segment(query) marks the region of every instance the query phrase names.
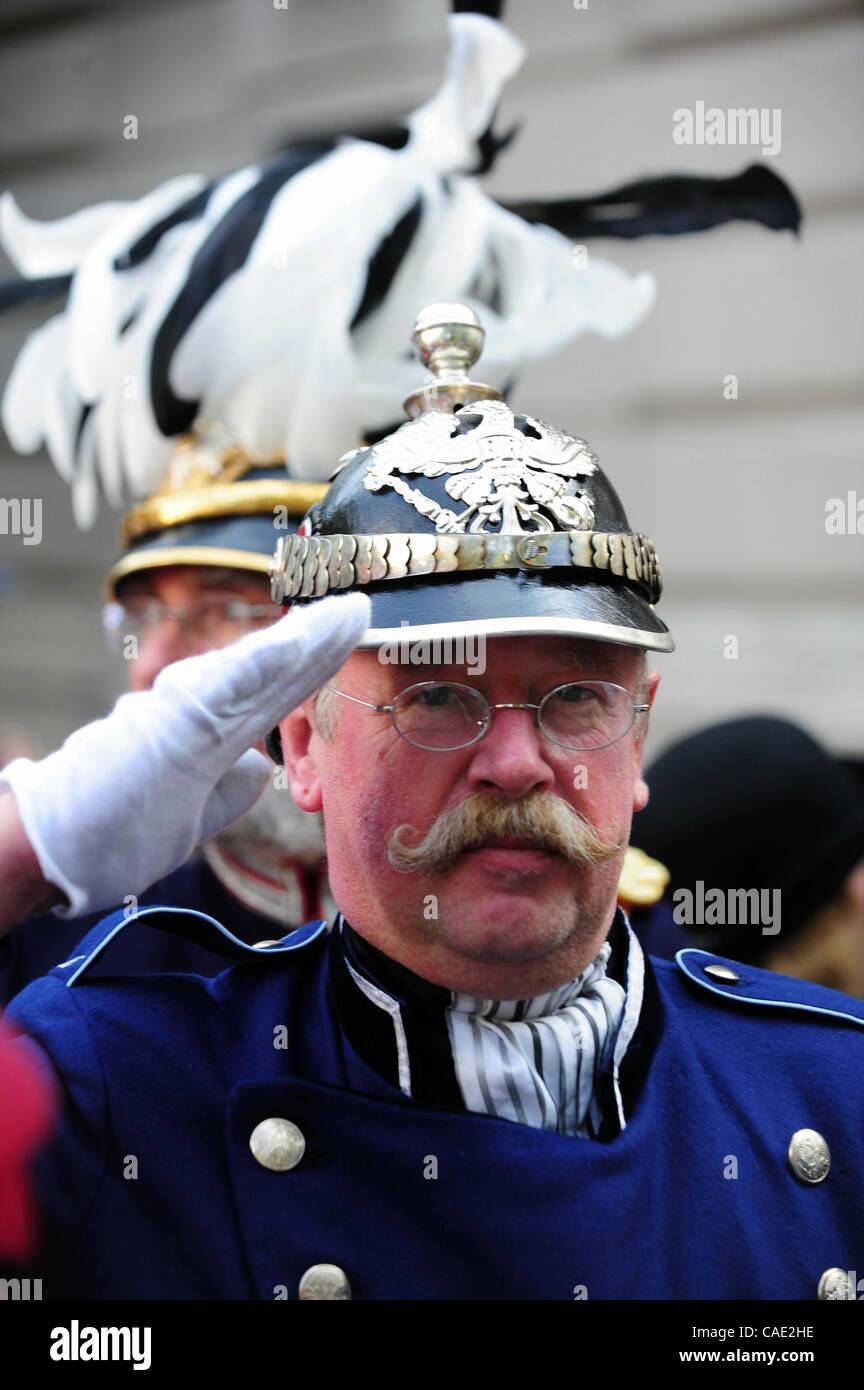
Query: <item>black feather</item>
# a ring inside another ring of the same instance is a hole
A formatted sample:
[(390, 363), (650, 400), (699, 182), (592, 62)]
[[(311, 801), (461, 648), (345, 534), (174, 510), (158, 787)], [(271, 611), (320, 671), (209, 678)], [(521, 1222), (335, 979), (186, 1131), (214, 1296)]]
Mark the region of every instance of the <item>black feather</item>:
[(420, 222), (422, 211), (422, 200), (419, 196), (408, 210), (381, 241), (369, 261), (364, 291), (350, 326), (352, 331), (379, 307), (389, 292), (394, 278), (413, 240)]
[(722, 177), (669, 175), (637, 181), (597, 196), (501, 204), (529, 222), (548, 224), (575, 242), (596, 236), (634, 238), (649, 235), (679, 235), (706, 230), (736, 220), (756, 222), (770, 229), (798, 232), (802, 218), (799, 202), (787, 183), (764, 164), (753, 164), (736, 176)]
[(0, 283), (0, 313), (16, 308), (24, 304), (43, 302), (66, 293), (71, 285), (72, 275), (68, 274), (48, 277), (10, 281)]
[(125, 253), (116, 257), (112, 267), (117, 271), (125, 271), (133, 268), (149, 257), (167, 231), (183, 222), (200, 217), (205, 210), (214, 186), (212, 182), (199, 192), (189, 198), (147, 230)]
[(410, 132), (404, 124), (369, 125), (357, 124), (347, 129), (341, 124), (338, 130), (301, 133), (296, 132), (285, 136), (276, 143), (275, 150), (277, 155), (313, 154), (319, 157), (328, 152), (338, 143), (348, 140), (357, 140), (380, 145), (394, 151), (402, 150), (408, 143)]
[(504, 6), (504, 0), (486, 0), (486, 3), (477, 3), (477, 0), (451, 0), (451, 10), (453, 14), (464, 13), (479, 13), (494, 19), (500, 19)]
[(494, 123), (495, 115), (487, 128), (478, 138), (476, 142), (478, 157), (476, 165), (469, 169), (468, 173), (474, 176), (481, 176), (489, 172), (494, 166), (500, 154), (509, 147), (522, 128), (520, 123), (516, 123), (503, 135), (497, 134), (494, 130)]
[(80, 447), (82, 437), (85, 426), (93, 408), (93, 403), (82, 402), (81, 409), (76, 429), (74, 450), (76, 457), (76, 472), (77, 470), (77, 457)]
[(244, 265), (275, 197), (286, 183), (321, 157), (318, 153), (295, 151), (267, 165), (256, 184), (236, 201), (213, 229), (194, 257), (186, 282), (162, 322), (153, 340), (150, 370), (150, 389), (155, 421), (161, 433), (167, 437), (187, 432), (199, 411), (199, 402), (182, 400), (175, 395), (169, 383), (169, 371), (174, 352), (198, 314), (224, 283)]

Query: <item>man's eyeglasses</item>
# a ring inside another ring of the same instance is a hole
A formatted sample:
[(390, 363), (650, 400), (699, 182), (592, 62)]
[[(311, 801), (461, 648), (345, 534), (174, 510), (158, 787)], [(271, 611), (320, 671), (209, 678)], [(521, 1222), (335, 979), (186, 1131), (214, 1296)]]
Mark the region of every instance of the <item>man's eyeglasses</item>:
[(119, 649), (128, 636), (143, 638), (154, 629), (168, 622), (175, 623), (184, 637), (203, 647), (234, 639), (281, 616), (282, 610), (278, 605), (252, 603), (231, 593), (201, 597), (187, 608), (173, 608), (153, 598), (131, 598), (123, 603), (113, 602), (104, 606), (102, 621), (106, 641), (111, 648)]
[(523, 709), (533, 711), (536, 725), (547, 741), (574, 751), (596, 751), (616, 743), (628, 733), (639, 714), (647, 713), (651, 706), (635, 702), (629, 691), (616, 684), (603, 681), (570, 682), (553, 688), (537, 703), (489, 703), (479, 690), (460, 683), (424, 681), (400, 691), (390, 704), (378, 705), (328, 686), (324, 687), (345, 699), (389, 716), (397, 733), (409, 744), (429, 751), (453, 751), (471, 746), (487, 734), (494, 709)]

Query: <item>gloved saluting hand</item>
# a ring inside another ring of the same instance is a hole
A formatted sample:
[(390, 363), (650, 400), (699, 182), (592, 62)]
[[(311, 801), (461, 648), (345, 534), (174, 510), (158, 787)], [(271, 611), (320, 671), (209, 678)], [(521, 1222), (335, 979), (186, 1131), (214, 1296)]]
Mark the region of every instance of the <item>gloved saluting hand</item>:
[(369, 624), (370, 604), (365, 594), (330, 597), (307, 609), (295, 609), (268, 629), (247, 635), (229, 647), (180, 661), (163, 669), (150, 691), (123, 695), (108, 716), (73, 733), (58, 751), (38, 762), (17, 758), (0, 773), (0, 792), (11, 789), (25, 831), (45, 879), (65, 894), (69, 907), (54, 907), (59, 916), (74, 916), (114, 905), (130, 895), (137, 896), (185, 861), (194, 848), (243, 814), (259, 797), (268, 778), (269, 764), (252, 746), (339, 670)]

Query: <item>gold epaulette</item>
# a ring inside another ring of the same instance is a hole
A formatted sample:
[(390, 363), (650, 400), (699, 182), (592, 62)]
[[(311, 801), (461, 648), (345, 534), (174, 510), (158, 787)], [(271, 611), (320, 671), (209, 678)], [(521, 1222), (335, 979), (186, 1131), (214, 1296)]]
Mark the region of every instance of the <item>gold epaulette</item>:
[(627, 849), (618, 887), (618, 899), (623, 905), (638, 906), (651, 906), (660, 900), (670, 879), (670, 873), (665, 866), (642, 851), (632, 846)]

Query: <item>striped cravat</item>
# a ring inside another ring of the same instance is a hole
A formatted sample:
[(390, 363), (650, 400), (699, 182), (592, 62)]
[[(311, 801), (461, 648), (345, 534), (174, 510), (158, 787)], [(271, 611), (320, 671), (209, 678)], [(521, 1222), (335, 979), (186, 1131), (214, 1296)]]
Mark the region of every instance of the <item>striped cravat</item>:
[(358, 1051), (406, 1096), (423, 1103), (459, 1108), (582, 1138), (606, 1137), (627, 1127), (618, 1070), (636, 1031), (642, 1010), (645, 964), (642, 948), (620, 908), (609, 936), (594, 959), (578, 977), (541, 996), (501, 1002), (462, 994), (431, 984), (404, 968), (360, 938), (340, 916), (336, 924), (336, 982), (341, 1020)]
[(605, 942), (595, 959), (576, 979), (546, 994), (518, 1001), (494, 1001), (456, 993), (446, 1015), (457, 1079), (468, 1110), (581, 1137), (594, 1137), (603, 1119), (596, 1093), (600, 1073), (612, 1067), (617, 1079), (616, 1052), (619, 1060), (638, 1020), (637, 996), (641, 1000), (641, 970), (633, 971), (638, 944), (631, 935), (630, 978), (636, 988), (628, 1009), (628, 990), (606, 973), (611, 947)]

